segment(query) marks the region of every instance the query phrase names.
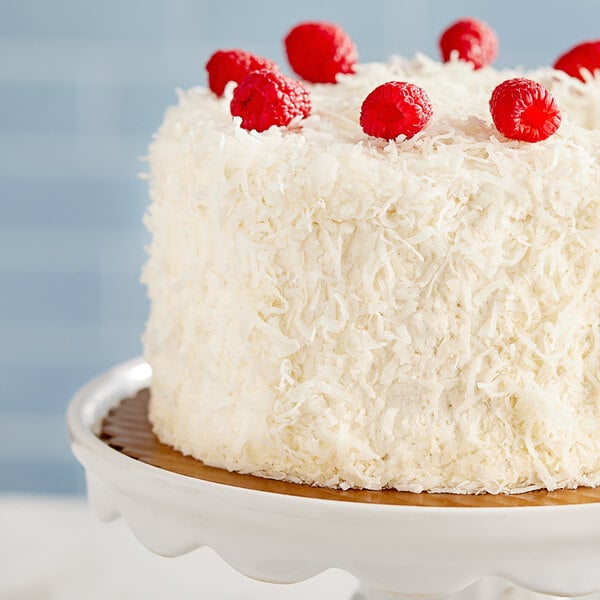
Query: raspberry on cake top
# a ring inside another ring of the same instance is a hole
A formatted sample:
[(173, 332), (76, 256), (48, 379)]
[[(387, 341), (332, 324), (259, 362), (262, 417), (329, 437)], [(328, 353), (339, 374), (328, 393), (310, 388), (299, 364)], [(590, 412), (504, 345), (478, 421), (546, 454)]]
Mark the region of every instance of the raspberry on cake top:
[[(393, 58), (388, 63), (356, 64), (336, 75), (335, 84), (292, 81), (269, 67), (256, 71), (271, 86), (311, 100), (282, 127), (278, 122), (260, 131), (243, 127), (243, 116), (232, 116), (235, 96), (245, 81), (227, 83), (222, 97), (203, 87), (179, 92), (179, 105), (170, 108), (149, 150), (152, 202), (145, 221), (153, 237), (144, 276), (152, 306), (143, 347), (153, 372), (150, 418), (160, 440), (211, 465), (263, 476), (328, 487), (498, 493), (600, 484), (600, 81), (583, 72), (583, 80), (548, 67), (526, 72), (478, 68), (452, 51), (444, 64), (419, 55), (413, 59)], [(404, 82), (425, 91), (432, 112), (415, 133), (388, 140), (368, 135), (361, 126), (361, 108), (369, 93), (388, 82)], [(498, 129), (489, 98), (508, 79), (528, 82), (505, 86), (517, 89), (524, 106), (498, 99), (508, 137)], [(241, 110), (259, 111), (276, 95), (255, 83)], [(524, 125), (545, 128), (539, 140), (510, 139), (511, 132), (521, 135)]]

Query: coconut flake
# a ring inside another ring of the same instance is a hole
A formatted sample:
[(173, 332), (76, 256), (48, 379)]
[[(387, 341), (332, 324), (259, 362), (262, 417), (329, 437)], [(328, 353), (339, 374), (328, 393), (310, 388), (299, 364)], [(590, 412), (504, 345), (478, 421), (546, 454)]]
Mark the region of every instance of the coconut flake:
[[(329, 487), (500, 493), (600, 484), (600, 163), (600, 80), (581, 82), (548, 68), (524, 74), (550, 88), (564, 116), (559, 132), (539, 145), (506, 140), (492, 127), (487, 99), (498, 82), (524, 73), (486, 69), (474, 71), (458, 60), (442, 65), (418, 55), (414, 60), (396, 58), (389, 64), (365, 64), (335, 85), (310, 85), (314, 114), (294, 128), (247, 132), (229, 115), (227, 98), (219, 99), (199, 88), (179, 92), (179, 105), (169, 109), (150, 149), (152, 203), (144, 219), (153, 237), (143, 277), (152, 303), (143, 348), (153, 370), (151, 420), (161, 440), (214, 466)], [(435, 114), (426, 128), (411, 140), (386, 142), (365, 136), (358, 123), (361, 101), (377, 85), (396, 78), (426, 88)]]

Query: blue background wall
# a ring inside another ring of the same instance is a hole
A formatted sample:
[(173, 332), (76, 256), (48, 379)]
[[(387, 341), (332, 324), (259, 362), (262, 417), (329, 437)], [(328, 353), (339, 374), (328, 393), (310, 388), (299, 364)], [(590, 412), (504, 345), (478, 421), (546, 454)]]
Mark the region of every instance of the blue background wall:
[(589, 0), (479, 2), (475, 1), (401, 0), (279, 2), (272, 0), (247, 2), (175, 0), (0, 0), (0, 491), (83, 492), (83, 474), (69, 452), (64, 421), (65, 406), (75, 389), (99, 371), (141, 352), (140, 338), (147, 310), (146, 293), (138, 281), (146, 236), (140, 223), (147, 199), (146, 185), (135, 176), (146, 168), (140, 160), (166, 106), (175, 100), (174, 88), (205, 83), (203, 64), (216, 48), (242, 47), (285, 64), (280, 41), (290, 26), (303, 19), (328, 19), (339, 23), (353, 36), (363, 61), (380, 60), (393, 53), (437, 55), (436, 40), (441, 30), (458, 16), (475, 15), (487, 21), (498, 31), (502, 50), (498, 66), (546, 64), (579, 40), (600, 37), (600, 2)]

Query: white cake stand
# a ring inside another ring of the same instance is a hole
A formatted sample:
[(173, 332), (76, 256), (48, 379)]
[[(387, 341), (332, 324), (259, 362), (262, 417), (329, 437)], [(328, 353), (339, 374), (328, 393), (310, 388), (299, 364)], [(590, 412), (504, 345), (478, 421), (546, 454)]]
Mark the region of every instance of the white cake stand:
[(152, 370), (140, 358), (118, 366), (89, 383), (76, 394), (68, 409), (68, 423), (73, 451), (86, 470), (89, 500), (101, 520), (113, 520), (121, 514), (142, 545), (163, 556), (179, 556), (207, 544), (239, 572), (264, 582), (289, 583), (307, 579), (333, 566), (354, 574), (362, 583), (356, 598), (387, 600), (401, 597), (438, 598), (446, 596), (482, 599), (482, 586), (459, 592), (484, 578), (495, 577), (535, 592), (561, 596), (587, 595), (600, 590), (600, 503), (548, 506), (478, 508), (406, 506), (340, 501), (258, 491), (196, 479), (151, 466), (120, 453), (97, 437), (103, 417), (124, 398), (149, 385)]

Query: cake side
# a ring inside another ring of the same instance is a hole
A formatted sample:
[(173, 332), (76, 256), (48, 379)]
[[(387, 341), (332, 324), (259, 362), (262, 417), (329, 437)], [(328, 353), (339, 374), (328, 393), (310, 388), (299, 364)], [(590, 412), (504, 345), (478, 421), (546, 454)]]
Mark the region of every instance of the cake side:
[[(153, 369), (151, 420), (159, 439), (213, 466), (331, 487), (497, 493), (600, 483), (599, 280), (600, 232), (600, 133), (600, 83), (585, 84), (550, 69), (527, 74), (551, 89), (564, 115), (558, 134), (540, 144), (521, 144), (503, 139), (491, 126), (487, 104), (492, 88), (514, 73), (472, 68), (462, 63), (439, 64), (420, 56), (414, 60), (359, 66), (356, 76), (342, 77), (337, 85), (310, 85), (314, 113), (297, 128), (247, 132), (231, 121), (227, 97), (219, 100), (200, 88), (181, 93), (179, 106), (170, 108), (150, 150), (152, 204), (145, 219), (153, 238), (144, 275), (152, 305), (144, 340), (145, 354)], [(410, 81), (428, 90), (435, 114), (426, 128), (409, 141), (389, 142), (366, 137), (357, 123), (361, 100), (378, 84), (395, 79)]]

